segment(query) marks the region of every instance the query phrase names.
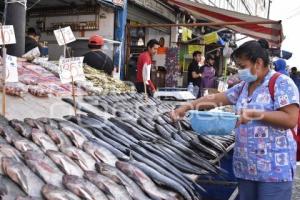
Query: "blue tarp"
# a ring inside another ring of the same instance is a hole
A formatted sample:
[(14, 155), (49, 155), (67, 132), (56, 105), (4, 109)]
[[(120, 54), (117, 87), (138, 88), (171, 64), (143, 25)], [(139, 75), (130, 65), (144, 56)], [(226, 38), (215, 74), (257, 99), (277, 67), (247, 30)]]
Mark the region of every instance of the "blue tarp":
[[(124, 68), (125, 64), (125, 42), (124, 44), (125, 38), (125, 31), (127, 20), (127, 0), (124, 0), (124, 5), (122, 9), (117, 9), (116, 12), (116, 16), (115, 35), (115, 40), (119, 41), (122, 43), (116, 48), (114, 56), (114, 66), (120, 66), (120, 70), (119, 68), (120, 74), (120, 79), (123, 80), (125, 76)], [(120, 55), (121, 52), (121, 57)]]

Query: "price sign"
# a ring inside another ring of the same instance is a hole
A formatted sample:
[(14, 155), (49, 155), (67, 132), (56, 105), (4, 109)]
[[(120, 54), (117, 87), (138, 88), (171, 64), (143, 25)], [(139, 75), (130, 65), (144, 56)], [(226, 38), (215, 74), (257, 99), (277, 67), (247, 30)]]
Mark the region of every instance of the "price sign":
[[(16, 42), (15, 34), (14, 29), (12, 25), (5, 25), (0, 27), (0, 45), (7, 44), (15, 44)], [(3, 32), (3, 36), (2, 38), (2, 34)], [(3, 39), (4, 37), (4, 41), (3, 43)], [(2, 31), (1, 29), (2, 27)]]
[(76, 39), (69, 25), (68, 27), (67, 27), (60, 29), (54, 31), (54, 34), (56, 38), (59, 45), (60, 46), (70, 43), (76, 40)]
[(59, 73), (61, 81), (63, 84), (72, 82), (72, 75), (74, 81), (84, 81), (85, 79), (85, 77), (83, 69), (83, 57), (75, 57), (71, 58), (61, 58), (59, 61)]
[(6, 77), (5, 82), (16, 82), (20, 81), (18, 79), (18, 73), (17, 66), (18, 68), (17, 61), (17, 57), (8, 55), (6, 57)]
[(25, 58), (35, 58), (40, 56), (40, 52), (38, 47), (35, 47), (35, 48), (29, 51), (21, 57)]

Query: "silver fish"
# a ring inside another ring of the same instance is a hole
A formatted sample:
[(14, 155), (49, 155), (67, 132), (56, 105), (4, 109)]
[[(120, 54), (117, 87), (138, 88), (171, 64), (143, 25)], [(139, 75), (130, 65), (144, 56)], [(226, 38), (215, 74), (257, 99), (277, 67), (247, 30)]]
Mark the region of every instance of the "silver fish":
[(111, 194), (112, 197), (116, 200), (132, 200), (132, 198), (130, 196), (130, 195), (124, 186), (118, 184), (111, 179), (96, 172), (90, 171), (85, 171), (84, 177), (91, 182), (96, 185), (96, 186), (107, 194)]
[(36, 129), (32, 129), (32, 139), (36, 145), (40, 146), (40, 147), (43, 152), (47, 152), (45, 151), (50, 150), (58, 151), (58, 149), (57, 147), (50, 137), (46, 134), (41, 131), (42, 130)]
[(175, 200), (179, 198), (173, 195), (172, 198), (168, 192), (157, 187), (155, 183), (141, 170), (133, 165), (127, 162), (117, 161), (116, 163), (116, 167), (124, 173), (138, 184), (144, 192), (148, 194), (152, 199), (157, 200)]
[(80, 200), (80, 198), (76, 196), (76, 195), (69, 191), (52, 185), (51, 184), (47, 184), (43, 186), (42, 191), (44, 197), (48, 200)]
[(92, 200), (108, 200), (105, 194), (96, 187), (95, 185), (88, 181), (82, 178), (76, 176), (70, 175), (65, 175), (63, 178), (63, 182), (64, 184), (67, 188), (78, 196), (85, 199)]
[(83, 143), (88, 140), (87, 139), (79, 130), (73, 127), (69, 126), (65, 126), (61, 128), (62, 132), (66, 134), (71, 140), (77, 148), (81, 148), (82, 150), (83, 146)]
[(88, 171), (95, 171), (95, 165), (96, 161), (90, 155), (79, 149), (75, 147), (65, 147), (67, 148), (62, 148), (61, 151), (77, 163), (83, 170)]
[(10, 121), (11, 126), (19, 133), (24, 136), (24, 137), (29, 138), (31, 137), (32, 127), (31, 127), (26, 123), (22, 121), (15, 119), (14, 119)]
[(24, 153), (24, 158), (29, 168), (36, 173), (47, 183), (52, 184), (56, 186), (62, 186), (62, 178), (64, 174), (62, 173), (52, 161), (52, 160), (48, 158), (45, 154), (33, 151), (28, 151)]
[(64, 154), (60, 152), (51, 150), (48, 150), (46, 153), (50, 158), (65, 174), (70, 175), (75, 175), (81, 177), (82, 177), (84, 173), (80, 167), (70, 158)]
[(0, 199), (3, 200), (14, 200), (19, 196), (25, 196), (25, 194), (19, 187), (19, 186), (6, 176), (4, 176), (0, 175)]
[(15, 199), (16, 200), (43, 200), (43, 198), (28, 196), (23, 197), (25, 196), (20, 196)]
[(8, 126), (0, 126), (0, 135), (4, 136), (4, 137), (8, 143), (12, 144), (15, 140), (23, 138), (23, 137), (10, 126), (6, 125)]
[(5, 173), (3, 172), (2, 163), (2, 158), (9, 157), (7, 158), (11, 158), (17, 161), (22, 161), (22, 156), (19, 151), (18, 151), (12, 146), (8, 144), (0, 144), (0, 174), (1, 174)]
[(41, 150), (36, 144), (25, 138), (23, 138), (21, 139), (15, 140), (14, 142), (14, 146), (22, 153), (26, 152), (27, 151), (31, 150), (39, 152), (43, 152)]
[(84, 151), (91, 155), (96, 161), (105, 163), (111, 165), (111, 166), (115, 166), (116, 161), (118, 161), (118, 158), (111, 152), (106, 148), (105, 147), (98, 144), (95, 142), (87, 141), (83, 143), (83, 147)]
[(45, 183), (25, 165), (23, 163), (10, 158), (2, 158), (2, 165), (4, 173), (8, 176), (16, 183), (21, 187), (26, 194), (37, 197), (41, 197), (41, 191), (42, 187)]
[(97, 171), (103, 175), (108, 177), (110, 178), (117, 183), (125, 186), (131, 197), (135, 200), (150, 200), (135, 182), (127, 176), (121, 171), (115, 167), (102, 163), (97, 163), (96, 165)]
[(46, 132), (58, 147), (61, 148), (66, 147), (73, 146), (71, 141), (69, 139), (63, 132), (58, 129), (52, 128), (51, 126), (47, 125), (45, 125), (45, 128)]

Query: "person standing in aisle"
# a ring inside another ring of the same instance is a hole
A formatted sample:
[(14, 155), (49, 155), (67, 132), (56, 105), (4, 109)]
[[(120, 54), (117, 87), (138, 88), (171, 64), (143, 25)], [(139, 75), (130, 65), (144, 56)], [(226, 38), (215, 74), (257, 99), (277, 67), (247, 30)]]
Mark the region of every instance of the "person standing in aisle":
[(149, 94), (154, 93), (156, 89), (150, 78), (151, 69), (153, 56), (156, 54), (159, 47), (159, 43), (157, 40), (153, 39), (147, 43), (147, 51), (144, 52), (139, 55), (137, 65), (137, 74), (136, 81), (135, 85), (136, 85), (137, 92), (141, 93), (145, 92), (144, 82), (146, 85), (148, 95)]
[(289, 76), (289, 75), (286, 68), (287, 65), (285, 60), (283, 59), (279, 59), (277, 60), (273, 63), (273, 64), (275, 68), (275, 72), (276, 71), (282, 74)]
[(233, 167), (235, 175), (238, 179), (239, 195), (239, 200), (291, 200), (294, 174), (296, 173), (296, 143), (292, 131), (297, 126), (299, 110), (299, 93), (296, 86), (290, 77), (283, 75), (278, 75), (275, 83), (273, 96), (271, 94), (269, 84), (271, 77), (274, 82), (274, 71), (270, 69), (270, 59), (268, 49), (264, 42), (252, 40), (245, 43), (233, 52), (232, 57), (236, 64), (240, 69), (238, 72), (242, 82), (234, 86), (225, 92), (204, 97), (182, 106), (170, 113), (173, 120), (178, 120), (184, 116), (188, 110), (208, 109), (214, 106), (235, 105), (237, 110), (240, 115), (236, 130), (236, 139), (233, 158)]
[(84, 55), (84, 58), (83, 63), (84, 63), (98, 70), (102, 70), (103, 71), (107, 74), (111, 76), (112, 76), (114, 68), (113, 62), (109, 56), (102, 52), (102, 50), (101, 50), (104, 44), (104, 38), (98, 35), (93, 35), (95, 36), (90, 37), (88, 44), (90, 51)]
[(196, 97), (200, 97), (201, 84), (201, 80), (202, 74), (200, 70), (201, 66), (202, 57), (202, 53), (200, 51), (197, 51), (193, 52), (193, 61), (189, 64), (188, 69), (188, 84), (192, 83), (194, 86), (199, 88), (198, 96)]
[(210, 88), (216, 88), (216, 72), (214, 64), (215, 64), (215, 59), (214, 55), (210, 54), (208, 54), (205, 60), (206, 60), (206, 64), (200, 68), (200, 73), (202, 74), (201, 87), (201, 88), (205, 89)]
[(27, 36), (25, 38), (25, 53), (26, 53), (35, 48), (38, 47), (40, 52), (41, 52), (41, 45), (39, 44), (40, 34), (40, 33), (36, 31), (33, 27), (29, 27), (31, 28), (28, 28), (27, 32)]

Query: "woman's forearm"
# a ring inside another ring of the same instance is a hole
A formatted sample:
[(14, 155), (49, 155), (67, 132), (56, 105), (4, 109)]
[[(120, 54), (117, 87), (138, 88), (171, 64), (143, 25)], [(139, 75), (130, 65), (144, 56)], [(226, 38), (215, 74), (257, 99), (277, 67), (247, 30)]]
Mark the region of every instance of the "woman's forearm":
[(265, 112), (255, 112), (254, 116), (253, 117), (254, 120), (260, 120), (273, 126), (284, 129), (289, 129), (294, 128), (297, 124), (297, 118), (295, 117), (291, 117), (291, 115), (290, 114), (283, 111), (267, 111), (269, 112), (263, 111)]
[(195, 110), (206, 109), (210, 109), (231, 104), (228, 100), (225, 94), (226, 93), (220, 93), (216, 94), (210, 95), (204, 97), (198, 98), (200, 99), (195, 100), (190, 103), (185, 105), (187, 110)]

